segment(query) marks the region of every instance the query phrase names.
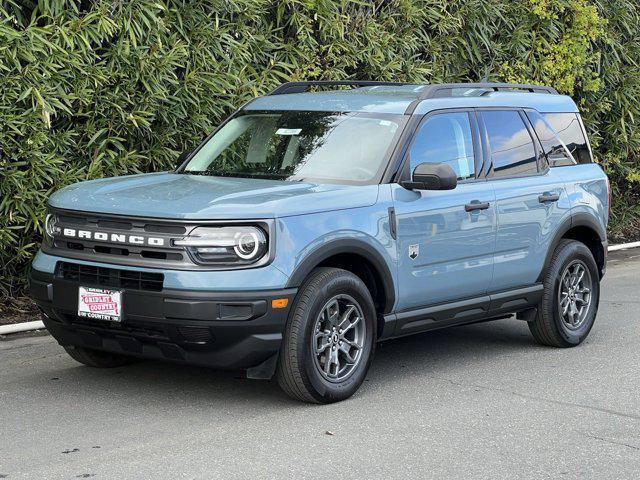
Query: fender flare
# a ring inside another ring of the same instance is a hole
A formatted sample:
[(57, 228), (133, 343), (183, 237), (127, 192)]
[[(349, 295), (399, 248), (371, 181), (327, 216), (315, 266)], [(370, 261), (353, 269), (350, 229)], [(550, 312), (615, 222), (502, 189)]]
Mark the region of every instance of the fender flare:
[(557, 230), (550, 244), (541, 273), (538, 278), (538, 282), (542, 282), (545, 273), (551, 261), (554, 252), (557, 246), (566, 233), (573, 228), (578, 227), (586, 227), (594, 231), (598, 236), (603, 245), (607, 242), (606, 232), (594, 217), (587, 213), (581, 212), (572, 215), (566, 219), (564, 221)]
[(373, 266), (382, 279), (384, 293), (387, 300), (383, 314), (389, 313), (394, 307), (396, 298), (395, 291), (395, 283), (390, 269), (388, 264), (381, 253), (377, 249), (366, 242), (355, 238), (347, 239), (336, 239), (317, 248), (311, 252), (296, 266), (285, 287), (286, 288), (296, 288), (301, 286), (305, 279), (311, 272), (315, 268), (324, 261), (335, 255), (348, 253), (358, 255), (368, 260)]

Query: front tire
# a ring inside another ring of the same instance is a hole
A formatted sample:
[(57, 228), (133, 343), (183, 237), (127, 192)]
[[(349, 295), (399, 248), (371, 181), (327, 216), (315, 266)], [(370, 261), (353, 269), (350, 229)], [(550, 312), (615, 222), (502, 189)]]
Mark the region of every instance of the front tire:
[(549, 266), (545, 274), (543, 297), (538, 307), (535, 319), (529, 323), (530, 330), (537, 342), (543, 345), (558, 347), (572, 347), (578, 345), (586, 338), (594, 324), (598, 308), (600, 291), (598, 267), (591, 252), (583, 243), (574, 240), (566, 239), (560, 242), (556, 248)]
[(324, 267), (314, 270), (301, 287), (290, 313), (285, 330), (278, 363), (277, 380), (282, 389), (293, 398), (309, 403), (330, 403), (350, 398), (363, 382), (373, 357), (376, 337), (376, 312), (370, 292), (360, 278), (350, 272), (341, 269)]

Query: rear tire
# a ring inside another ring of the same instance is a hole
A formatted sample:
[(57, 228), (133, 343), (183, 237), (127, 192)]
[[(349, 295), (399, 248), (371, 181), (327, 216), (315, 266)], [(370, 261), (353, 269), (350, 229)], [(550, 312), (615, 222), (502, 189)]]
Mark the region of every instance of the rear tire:
[(324, 267), (314, 270), (301, 287), (295, 300), (286, 325), (276, 373), (279, 386), (290, 396), (301, 401), (313, 403), (329, 403), (344, 400), (355, 393), (364, 380), (374, 355), (376, 335), (376, 312), (370, 292), (359, 277), (352, 273), (341, 269)]
[(557, 246), (544, 277), (544, 292), (534, 320), (528, 324), (531, 332), (539, 344), (556, 347), (571, 347), (579, 345), (587, 336), (594, 324), (598, 308), (600, 291), (598, 267), (590, 250), (582, 243), (576, 240), (564, 239)]
[(85, 365), (96, 368), (113, 368), (127, 365), (133, 363), (136, 359), (126, 356), (82, 347), (66, 346), (64, 347), (66, 352), (76, 361)]

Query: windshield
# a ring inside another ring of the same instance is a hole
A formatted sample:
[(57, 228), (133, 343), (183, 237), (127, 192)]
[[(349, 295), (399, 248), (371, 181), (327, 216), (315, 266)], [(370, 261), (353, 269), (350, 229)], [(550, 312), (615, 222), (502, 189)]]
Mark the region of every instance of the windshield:
[(298, 111), (280, 112), (245, 112), (231, 119), (202, 146), (184, 168), (182, 173), (221, 176), (260, 178), (333, 183), (368, 183), (380, 175), (405, 119), (402, 115), (358, 113), (341, 113)]

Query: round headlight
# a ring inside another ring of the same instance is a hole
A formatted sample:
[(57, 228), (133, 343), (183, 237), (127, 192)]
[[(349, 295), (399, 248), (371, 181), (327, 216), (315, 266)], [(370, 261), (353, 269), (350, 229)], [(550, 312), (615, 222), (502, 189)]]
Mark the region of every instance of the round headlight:
[(247, 259), (251, 259), (256, 256), (258, 252), (260, 244), (257, 234), (254, 232), (246, 232), (237, 234), (237, 244), (234, 248), (235, 252), (240, 258)]
[(53, 238), (55, 234), (60, 233), (60, 228), (58, 225), (58, 217), (54, 214), (48, 214), (45, 219), (45, 232), (48, 237)]
[(243, 265), (253, 264), (265, 257), (268, 251), (268, 237), (262, 228), (255, 226), (237, 225), (239, 226), (207, 227), (197, 227), (187, 236), (173, 241), (173, 245), (185, 247), (195, 262), (200, 264)]

